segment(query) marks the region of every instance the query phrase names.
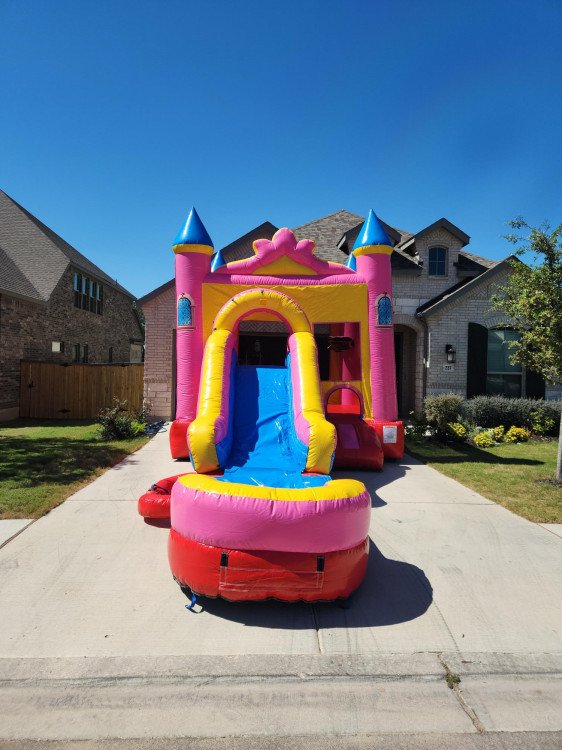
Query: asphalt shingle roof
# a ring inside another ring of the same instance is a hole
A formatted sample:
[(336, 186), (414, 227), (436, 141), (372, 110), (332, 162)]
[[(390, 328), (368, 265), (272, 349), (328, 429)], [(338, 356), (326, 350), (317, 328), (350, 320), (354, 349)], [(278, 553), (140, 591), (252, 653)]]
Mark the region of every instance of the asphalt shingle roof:
[[(3, 252), (2, 261), (0, 265), (0, 287), (6, 292), (11, 292), (46, 302), (69, 264), (127, 295), (134, 299), (133, 295), (97, 266), (4, 192), (0, 190), (0, 246)], [(25, 286), (28, 292), (17, 291)], [(23, 284), (23, 279), (27, 279), (27, 285)]]
[(364, 219), (360, 216), (346, 210), (341, 210), (334, 213), (307, 223), (293, 229), (294, 233), (298, 240), (305, 239), (311, 239), (316, 243), (315, 255), (323, 260), (342, 263), (346, 260), (344, 255), (338, 248), (338, 243), (343, 235), (349, 230), (357, 225), (362, 223)]
[(29, 280), (13, 261), (9, 255), (0, 247), (0, 291), (15, 293), (19, 296), (36, 300), (41, 300), (43, 299), (37, 289), (33, 286)]

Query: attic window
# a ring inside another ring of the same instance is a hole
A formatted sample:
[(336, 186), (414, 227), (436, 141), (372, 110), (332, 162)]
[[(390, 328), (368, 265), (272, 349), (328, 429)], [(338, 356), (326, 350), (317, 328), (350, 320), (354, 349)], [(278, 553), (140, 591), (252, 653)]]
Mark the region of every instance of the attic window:
[(443, 247), (433, 247), (429, 249), (428, 276), (447, 276), (447, 249)]
[(74, 306), (80, 309), (86, 310), (100, 315), (103, 314), (103, 288), (102, 284), (77, 272), (74, 272), (73, 290), (74, 292)]

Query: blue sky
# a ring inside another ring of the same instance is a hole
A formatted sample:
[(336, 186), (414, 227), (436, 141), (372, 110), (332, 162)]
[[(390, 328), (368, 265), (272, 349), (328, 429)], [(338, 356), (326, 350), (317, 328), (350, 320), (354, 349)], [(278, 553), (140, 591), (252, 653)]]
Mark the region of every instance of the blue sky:
[(444, 215), (471, 236), (470, 250), (494, 258), (505, 257), (512, 249), (502, 238), (505, 221), (522, 213), (530, 223), (562, 223), (562, 56), (560, 44), (562, 5), (558, 0), (510, 0), (354, 2), (310, 1), (209, 2), (121, 0), (0, 0), (0, 77), (2, 100), (0, 123), (0, 187), (139, 296), (173, 276), (172, 240), (193, 203), (218, 248), (267, 219), (279, 226), (294, 226), (344, 208), (364, 215), (371, 206), (387, 222), (415, 232)]

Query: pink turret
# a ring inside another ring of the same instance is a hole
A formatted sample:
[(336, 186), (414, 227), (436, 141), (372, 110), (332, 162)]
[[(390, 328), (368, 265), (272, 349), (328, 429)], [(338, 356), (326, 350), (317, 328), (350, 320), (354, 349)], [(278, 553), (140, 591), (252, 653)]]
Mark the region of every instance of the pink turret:
[(204, 345), (202, 334), (202, 283), (210, 268), (213, 251), (212, 242), (194, 207), (192, 208), (185, 223), (176, 237), (173, 248), (175, 255), (176, 309), (176, 417), (170, 429), (170, 445), (173, 458), (187, 458), (189, 454), (187, 438), (187, 432), (189, 425), (196, 415), (201, 365)]
[(393, 247), (383, 227), (374, 212), (371, 210), (356, 240), (348, 265), (356, 270), (367, 282), (368, 294), (370, 362), (370, 378), (372, 405), (372, 416), (381, 438), (386, 456), (399, 458), (403, 453), (403, 423), (398, 421), (394, 340), (391, 258)]

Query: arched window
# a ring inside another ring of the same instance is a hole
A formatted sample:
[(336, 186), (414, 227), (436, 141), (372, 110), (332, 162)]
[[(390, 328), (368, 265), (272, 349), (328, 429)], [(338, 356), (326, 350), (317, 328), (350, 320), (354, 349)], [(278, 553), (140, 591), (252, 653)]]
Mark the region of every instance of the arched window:
[(383, 326), (392, 324), (392, 309), (390, 297), (388, 295), (384, 295), (379, 298), (377, 305), (377, 324)]
[(191, 300), (186, 295), (182, 295), (178, 298), (177, 309), (177, 323), (178, 327), (193, 327), (193, 312)]

